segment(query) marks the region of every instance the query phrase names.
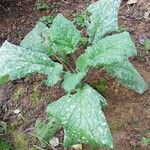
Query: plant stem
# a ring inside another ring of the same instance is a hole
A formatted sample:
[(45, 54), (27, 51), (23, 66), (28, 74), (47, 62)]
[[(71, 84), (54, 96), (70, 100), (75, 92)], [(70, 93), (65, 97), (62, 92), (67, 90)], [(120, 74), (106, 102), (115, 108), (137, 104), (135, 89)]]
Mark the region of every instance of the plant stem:
[(75, 72), (70, 66), (63, 62), (63, 60), (56, 55), (53, 57), (62, 64), (66, 70), (73, 72)]

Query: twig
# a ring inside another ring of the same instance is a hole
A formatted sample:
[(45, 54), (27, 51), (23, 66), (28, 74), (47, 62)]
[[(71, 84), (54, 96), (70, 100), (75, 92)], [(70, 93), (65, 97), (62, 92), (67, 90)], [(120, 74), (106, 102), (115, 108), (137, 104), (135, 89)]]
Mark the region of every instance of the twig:
[(60, 58), (56, 55), (55, 54), (54, 58), (63, 65), (66, 70), (70, 71), (75, 72), (73, 69), (62, 61), (61, 58)]
[(149, 13), (150, 11), (150, 9), (148, 7), (150, 4), (147, 5), (144, 0), (141, 0), (148, 11)]

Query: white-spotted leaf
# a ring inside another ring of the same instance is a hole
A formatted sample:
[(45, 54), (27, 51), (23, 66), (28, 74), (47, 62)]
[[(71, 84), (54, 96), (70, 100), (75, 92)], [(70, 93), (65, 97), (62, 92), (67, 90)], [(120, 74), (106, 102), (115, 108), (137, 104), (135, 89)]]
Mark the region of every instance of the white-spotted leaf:
[(89, 6), (87, 10), (88, 10), (91, 15), (90, 14), (89, 20), (87, 24), (87, 30), (90, 38), (90, 42), (95, 43), (96, 43), (106, 34), (117, 30), (118, 28), (118, 12), (121, 1), (122, 0), (98, 0), (97, 2), (93, 3)]
[(86, 73), (84, 72), (79, 72), (75, 74), (68, 72), (67, 72), (64, 77), (63, 85), (63, 89), (64, 88), (66, 92), (69, 92), (75, 89), (76, 87), (84, 77)]
[(47, 142), (47, 144), (50, 140), (61, 127), (60, 122), (54, 118), (50, 117), (52, 118), (50, 118), (47, 120), (42, 121), (38, 119), (35, 124), (35, 133), (39, 140), (43, 143), (43, 142)]
[(80, 32), (76, 29), (72, 22), (65, 18), (63, 15), (59, 14), (58, 14), (53, 21), (53, 23), (50, 29), (50, 35), (53, 45), (53, 49), (57, 51), (59, 53), (65, 52), (67, 54), (73, 53), (76, 49), (81, 38)]
[(63, 71), (63, 67), (61, 64), (53, 62), (46, 54), (36, 51), (23, 48), (12, 44), (6, 41), (3, 44), (0, 48), (0, 54), (1, 52), (0, 59), (0, 78), (4, 76), (5, 75), (9, 75), (11, 81), (12, 80), (20, 79), (28, 75), (39, 73), (43, 74), (47, 76), (47, 80), (45, 81), (48, 86), (51, 86), (57, 83), (60, 79), (60, 77)]
[(135, 91), (140, 94), (141, 94), (145, 91), (147, 90), (148, 86), (145, 82), (141, 76), (134, 67), (128, 60), (124, 60), (123, 62), (114, 63), (110, 65), (106, 65), (105, 68), (109, 75), (110, 75), (115, 78), (123, 85)]
[(106, 105), (106, 101), (104, 97), (102, 96), (96, 91), (91, 87), (89, 85), (85, 84), (84, 86), (77, 90), (78, 91), (74, 94), (69, 94), (65, 96), (64, 96), (57, 101), (49, 105), (48, 106), (47, 111), (48, 115), (53, 116), (60, 121), (64, 128), (65, 135), (64, 140), (64, 144), (66, 147), (77, 144), (88, 144), (101, 147), (105, 146), (111, 148), (113, 147), (112, 137), (106, 120), (104, 114), (101, 109)]
[(44, 23), (40, 22), (38, 22), (34, 28), (27, 34), (21, 42), (20, 45), (21, 46), (28, 49), (38, 51), (46, 54), (51, 55), (55, 52), (52, 51), (51, 44), (52, 44), (50, 38), (50, 30)]
[(122, 32), (124, 33), (117, 34), (110, 36), (106, 36), (108, 37), (104, 38), (95, 44), (87, 48), (85, 52), (79, 57), (76, 64), (77, 66), (77, 70), (84, 71), (82, 70), (86, 70), (87, 67), (94, 67), (111, 64), (115, 62), (123, 62), (123, 60), (129, 57), (136, 55), (137, 53), (135, 46), (128, 32)]

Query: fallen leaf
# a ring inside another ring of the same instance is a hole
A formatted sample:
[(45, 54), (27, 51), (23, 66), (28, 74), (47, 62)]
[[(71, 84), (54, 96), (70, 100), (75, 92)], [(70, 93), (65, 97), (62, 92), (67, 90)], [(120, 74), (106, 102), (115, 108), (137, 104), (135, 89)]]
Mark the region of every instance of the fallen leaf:
[(77, 150), (82, 150), (82, 145), (80, 144), (76, 144), (78, 145), (74, 145), (71, 147)]
[(135, 4), (139, 1), (137, 0), (128, 0), (126, 4), (129, 5)]

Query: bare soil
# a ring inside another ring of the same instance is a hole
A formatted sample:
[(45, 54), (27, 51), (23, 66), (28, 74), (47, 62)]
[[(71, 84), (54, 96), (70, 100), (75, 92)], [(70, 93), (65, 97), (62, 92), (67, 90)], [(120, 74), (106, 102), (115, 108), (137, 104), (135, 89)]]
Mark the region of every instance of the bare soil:
[[(150, 146), (146, 146), (142, 144), (142, 138), (145, 137), (150, 138), (150, 89), (146, 91), (142, 96), (122, 86), (115, 80), (108, 76), (105, 71), (97, 70), (94, 69), (89, 71), (86, 82), (92, 85), (93, 82), (98, 80), (101, 78), (105, 78), (108, 85), (107, 91), (103, 94), (108, 101), (108, 107), (104, 110), (112, 132), (114, 138), (115, 150), (149, 150)], [(35, 75), (35, 76), (16, 81), (11, 82), (0, 88), (0, 121), (7, 123), (8, 132), (0, 135), (4, 139), (14, 144), (16, 140), (15, 136), (18, 131), (24, 135), (26, 143), (24, 149), (25, 150), (29, 150), (31, 146), (39, 144), (35, 138), (31, 133), (33, 132), (34, 124), (37, 118), (45, 118), (45, 110), (48, 104), (56, 100), (62, 96), (64, 92), (60, 84), (53, 88), (48, 88), (40, 84), (41, 83), (43, 76), (39, 75)], [(36, 0), (2, 0), (0, 3), (0, 45), (6, 40), (18, 45), (25, 35), (33, 28), (40, 17), (44, 15), (55, 15), (60, 12), (70, 19), (78, 12), (80, 12), (86, 8), (89, 3), (89, 0), (79, 1), (81, 0), (45, 0), (51, 7), (45, 11), (36, 11), (35, 6)], [(139, 55), (131, 59), (132, 62), (148, 84), (150, 85), (150, 55), (145, 53), (144, 47), (139, 42), (139, 36), (144, 33), (149, 34), (150, 36), (150, 20), (144, 18), (144, 15), (147, 10), (146, 6), (149, 4), (149, 0), (144, 0), (145, 4), (140, 0), (137, 4), (131, 5), (127, 5), (125, 0), (122, 3), (119, 15), (119, 26), (127, 28), (136, 44)], [(38, 86), (40, 95), (38, 101), (34, 101), (34, 90)], [(62, 142), (63, 139), (63, 132), (61, 131), (56, 134)], [(16, 109), (21, 110), (21, 115), (17, 115), (12, 112)], [(56, 148), (59, 150), (63, 150), (62, 143)], [(21, 94), (18, 97), (18, 90)], [(85, 149), (89, 149), (87, 146)], [(51, 149), (50, 147), (46, 149)]]

